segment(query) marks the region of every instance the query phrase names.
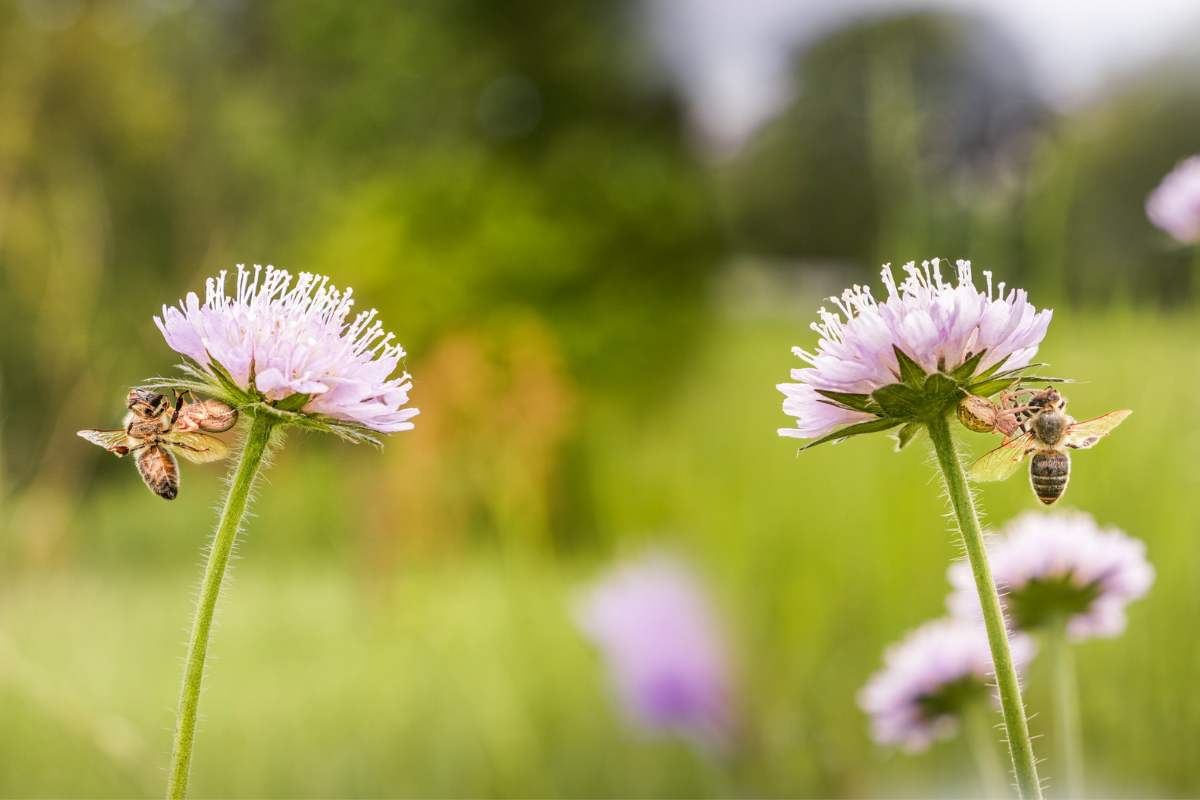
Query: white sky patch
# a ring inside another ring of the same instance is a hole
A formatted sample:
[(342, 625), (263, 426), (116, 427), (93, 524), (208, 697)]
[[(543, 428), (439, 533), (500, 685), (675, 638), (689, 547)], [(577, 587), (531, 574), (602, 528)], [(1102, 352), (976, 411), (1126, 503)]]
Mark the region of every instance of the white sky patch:
[(1200, 28), (1200, 3), (1195, 0), (1090, 0), (1086, 3), (1073, 0), (644, 0), (645, 21), (657, 50), (688, 96), (694, 123), (705, 142), (719, 152), (735, 149), (757, 126), (781, 108), (791, 93), (787, 62), (793, 49), (858, 16), (918, 9), (938, 9), (975, 12), (991, 20), (1022, 49), (1044, 98), (1064, 109), (1088, 102), (1120, 75), (1195, 41)]

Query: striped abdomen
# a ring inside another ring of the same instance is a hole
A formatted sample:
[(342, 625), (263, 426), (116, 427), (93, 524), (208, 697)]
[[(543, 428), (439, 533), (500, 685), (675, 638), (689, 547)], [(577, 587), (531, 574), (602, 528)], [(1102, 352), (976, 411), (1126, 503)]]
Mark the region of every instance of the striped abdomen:
[(1052, 450), (1037, 451), (1033, 456), (1030, 465), (1030, 479), (1034, 493), (1043, 504), (1050, 505), (1057, 501), (1065, 491), (1069, 479), (1070, 467), (1069, 457), (1066, 453)]

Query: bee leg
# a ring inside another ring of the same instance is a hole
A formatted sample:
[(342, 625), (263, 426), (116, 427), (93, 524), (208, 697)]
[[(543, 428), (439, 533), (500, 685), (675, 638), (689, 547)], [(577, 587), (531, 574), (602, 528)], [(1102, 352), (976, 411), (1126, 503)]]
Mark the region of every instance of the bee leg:
[(169, 422), (168, 429), (174, 427), (178, 418), (181, 409), (184, 401), (184, 394), (176, 391), (176, 397), (174, 407)]

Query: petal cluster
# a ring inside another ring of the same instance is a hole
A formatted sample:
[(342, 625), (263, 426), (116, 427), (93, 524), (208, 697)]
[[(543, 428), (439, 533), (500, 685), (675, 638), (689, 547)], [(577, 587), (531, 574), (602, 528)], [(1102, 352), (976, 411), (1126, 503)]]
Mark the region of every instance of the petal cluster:
[(155, 322), (170, 347), (210, 372), (223, 368), (241, 388), (276, 401), (298, 394), (311, 397), (301, 410), (353, 423), (384, 433), (411, 429), (418, 409), (406, 407), (412, 383), (409, 375), (399, 368), (406, 351), (383, 328), (374, 309), (349, 316), (354, 302), (351, 289), (337, 290), (325, 276), (304, 273), (294, 276), (285, 270), (255, 265), (251, 270), (239, 264), (232, 294), (227, 293), (227, 272), (207, 280), (204, 304), (191, 292), (175, 307), (166, 307)]
[[(926, 623), (885, 651), (883, 668), (871, 677), (858, 696), (859, 705), (871, 717), (872, 735), (879, 744), (899, 746), (911, 752), (923, 751), (934, 741), (952, 735), (957, 729), (961, 709), (940, 701), (946, 692), (954, 692), (989, 696), (994, 669), (986, 634), (983, 624), (950, 618), (943, 618)], [(1023, 634), (1010, 638), (1011, 655), (1018, 670), (1023, 670), (1034, 654), (1033, 640)]]
[(1149, 196), (1146, 203), (1146, 212), (1151, 222), (1181, 243), (1190, 244), (1200, 242), (1200, 156), (1192, 156), (1179, 163)]
[[(1144, 543), (1115, 528), (1101, 528), (1089, 514), (1073, 511), (1051, 513), (1029, 512), (1010, 521), (1003, 535), (989, 538), (987, 547), (994, 578), (1002, 596), (1010, 626), (1022, 630), (1033, 626), (1027, 621), (1053, 618), (1058, 613), (1067, 617), (1067, 633), (1076, 641), (1094, 637), (1113, 637), (1123, 632), (1126, 625), (1125, 608), (1130, 602), (1145, 595), (1155, 580), (1154, 568), (1146, 561)], [(953, 613), (965, 618), (980, 619), (978, 600), (969, 566), (963, 561), (951, 566), (948, 575), (953, 588), (947, 603)], [(1036, 603), (1059, 603), (1062, 609), (1044, 608), (1021, 611)]]
[(1046, 333), (1053, 312), (1034, 308), (1023, 289), (1007, 289), (1003, 282), (993, 287), (991, 272), (984, 272), (985, 289), (975, 287), (970, 262), (958, 260), (954, 280), (943, 278), (941, 261), (934, 259), (918, 266), (913, 261), (902, 267), (906, 277), (898, 284), (888, 264), (881, 271), (886, 297), (876, 300), (868, 286), (854, 286), (831, 300), (837, 310), (818, 309), (820, 320), (810, 326), (820, 336), (815, 351), (793, 348), (793, 353), (809, 365), (790, 371), (793, 382), (778, 386), (785, 396), (784, 412), (796, 419), (796, 427), (780, 429), (780, 436), (814, 438), (826, 435), (842, 425), (873, 419), (870, 413), (835, 406), (816, 390), (868, 395), (881, 387), (901, 382), (901, 371), (894, 349), (899, 349), (927, 372), (951, 372), (977, 353), (985, 351), (974, 371), (977, 375), (998, 364), (1008, 369), (1029, 365)]
[(725, 638), (715, 612), (698, 579), (683, 563), (667, 555), (655, 554), (617, 568), (591, 588), (576, 606), (576, 622), (603, 654), (619, 701), (628, 718), (648, 729), (677, 731), (710, 745), (721, 745), (728, 739), (732, 725), (730, 666)]

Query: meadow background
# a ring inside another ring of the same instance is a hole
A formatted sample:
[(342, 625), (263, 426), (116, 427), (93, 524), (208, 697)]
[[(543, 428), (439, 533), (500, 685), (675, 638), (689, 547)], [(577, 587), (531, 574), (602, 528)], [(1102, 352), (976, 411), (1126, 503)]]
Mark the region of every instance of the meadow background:
[[(75, 438), (76, 429), (117, 424), (127, 387), (174, 364), (150, 317), (223, 267), (256, 262), (326, 273), (355, 289), (407, 346), (420, 418), (381, 453), (295, 432), (262, 487), (219, 611), (192, 779), (195, 796), (849, 796), (959, 796), (977, 789), (961, 740), (913, 757), (876, 748), (853, 698), (892, 640), (943, 610), (946, 565), (958, 554), (924, 441), (897, 455), (881, 436), (797, 455), (777, 394), (823, 295), (876, 277), (880, 262), (965, 256), (1057, 310), (1040, 360), (1083, 382), (1069, 390), (1077, 416), (1130, 406), (1136, 414), (1105, 444), (1077, 458), (1066, 504), (1145, 540), (1159, 579), (1119, 640), (1087, 642), (1078, 652), (1090, 784), (1095, 795), (1200, 795), (1200, 652), (1199, 353), (1200, 262), (1145, 221), (1143, 199), (1176, 161), (1200, 149), (1200, 72), (1194, 27), (1075, 104), (1055, 103), (1009, 33), (984, 11), (910, 10), (899, 4), (827, 19), (783, 48), (789, 90), (769, 114), (735, 137), (713, 132), (671, 44), (720, 2), (599, 3), (65, 2), (0, 2), (0, 796), (119, 797), (161, 794), (191, 603), (221, 490), (221, 466), (185, 466), (181, 498), (169, 505), (147, 493), (130, 466)], [(572, 597), (614, 560), (660, 546), (683, 553), (709, 581), (737, 648), (740, 717), (755, 735), (731, 766), (676, 740), (631, 731), (614, 708), (598, 658), (571, 623)], [(1023, 479), (981, 489), (989, 520), (998, 524), (1035, 504)], [(1027, 681), (1035, 734), (1049, 727), (1046, 685), (1036, 661)]]

